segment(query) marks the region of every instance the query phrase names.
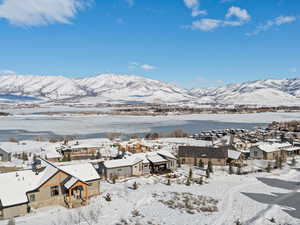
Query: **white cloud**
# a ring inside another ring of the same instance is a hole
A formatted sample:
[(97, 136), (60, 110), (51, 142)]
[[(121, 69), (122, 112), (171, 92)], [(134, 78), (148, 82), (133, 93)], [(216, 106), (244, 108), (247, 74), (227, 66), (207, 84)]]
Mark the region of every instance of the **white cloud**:
[(245, 34), (249, 36), (260, 34), (258, 33), (265, 31), (266, 31), (270, 29), (275, 26), (280, 26), (284, 24), (291, 23), (297, 20), (297, 17), (293, 16), (280, 16), (270, 20), (269, 20), (263, 24), (260, 25), (256, 27), (256, 29), (252, 32)]
[(206, 10), (200, 10), (200, 4), (199, 0), (183, 0), (185, 5), (186, 5), (187, 8), (191, 9), (192, 13), (190, 14), (194, 17), (196, 17), (200, 15), (205, 15), (207, 14)]
[(18, 74), (14, 71), (10, 70), (0, 70), (0, 75), (15, 75)]
[(249, 21), (251, 17), (246, 9), (242, 9), (238, 7), (233, 6), (229, 8), (225, 16), (226, 19), (228, 19), (232, 17), (234, 17), (238, 18), (239, 21)]
[[(238, 7), (230, 7), (227, 12), (225, 16), (225, 19), (219, 19), (205, 18), (194, 21), (193, 21), (192, 25), (189, 26), (185, 26), (185, 28), (189, 28), (193, 30), (211, 31), (220, 27), (230, 27), (241, 26), (248, 22), (251, 18), (251, 17), (246, 9), (242, 9)], [(231, 20), (232, 16), (236, 20)]]
[(293, 67), (295, 68), (290, 68), (289, 72), (292, 73), (297, 73), (297, 68)]
[(135, 69), (150, 70), (155, 70), (156, 68), (155, 66), (147, 64), (141, 64), (137, 62), (131, 62), (130, 64), (129, 62), (128, 69)]
[(146, 64), (144, 64), (140, 66), (141, 69), (146, 70), (152, 70), (156, 69), (156, 67), (152, 65)]
[(127, 4), (131, 7), (134, 5), (134, 0), (125, 0)]
[(196, 30), (209, 31), (215, 29), (220, 26), (220, 25), (222, 22), (221, 20), (209, 19), (202, 19), (194, 21), (190, 27), (191, 29)]
[(126, 23), (125, 22), (123, 19), (124, 18), (117, 18), (116, 23), (121, 25)]
[(90, 5), (93, 0), (3, 0), (0, 4), (0, 18), (7, 20), (11, 24), (23, 26), (36, 26), (45, 25), (53, 23), (62, 23), (67, 24), (71, 23), (71, 19), (75, 17), (76, 13), (80, 10)]

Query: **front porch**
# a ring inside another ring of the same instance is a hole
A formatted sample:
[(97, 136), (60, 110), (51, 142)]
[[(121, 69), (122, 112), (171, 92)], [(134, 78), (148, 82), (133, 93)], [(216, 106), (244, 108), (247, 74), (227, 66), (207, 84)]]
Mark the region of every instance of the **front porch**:
[(64, 199), (65, 201), (66, 206), (69, 208), (76, 208), (88, 204), (89, 195), (88, 192), (88, 184), (73, 178), (64, 184), (64, 186), (66, 189), (66, 194)]

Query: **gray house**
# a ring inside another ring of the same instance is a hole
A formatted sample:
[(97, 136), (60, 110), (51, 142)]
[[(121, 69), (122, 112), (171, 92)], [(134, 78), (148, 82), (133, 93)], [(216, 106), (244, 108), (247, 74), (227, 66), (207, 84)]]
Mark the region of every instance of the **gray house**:
[(11, 161), (11, 153), (8, 152), (1, 148), (0, 149), (0, 161), (4, 162)]

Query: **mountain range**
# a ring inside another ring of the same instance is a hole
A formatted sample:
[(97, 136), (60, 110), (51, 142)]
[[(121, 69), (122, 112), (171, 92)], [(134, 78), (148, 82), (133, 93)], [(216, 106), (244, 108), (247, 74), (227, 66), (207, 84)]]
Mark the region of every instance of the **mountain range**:
[(172, 84), (137, 76), (129, 75), (103, 74), (94, 77), (80, 78), (69, 78), (61, 76), (44, 76), (22, 75), (14, 75), (0, 76), (0, 103), (11, 103), (27, 101), (50, 102), (75, 102), (85, 104), (110, 103), (190, 103), (196, 104), (203, 103), (249, 104), (266, 105), (300, 105), (300, 78), (288, 79), (270, 79), (239, 83), (216, 87), (189, 89), (179, 88)]

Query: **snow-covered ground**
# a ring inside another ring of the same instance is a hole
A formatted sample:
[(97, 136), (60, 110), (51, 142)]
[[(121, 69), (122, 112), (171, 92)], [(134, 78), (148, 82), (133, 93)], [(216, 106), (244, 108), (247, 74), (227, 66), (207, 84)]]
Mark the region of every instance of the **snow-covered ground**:
[[(220, 170), (216, 171), (209, 179), (205, 180), (205, 184), (201, 185), (195, 183), (188, 186), (184, 185), (189, 167), (180, 168), (177, 173), (180, 177), (176, 179), (171, 179), (171, 186), (166, 185), (167, 179), (162, 176), (158, 176), (135, 178), (130, 179), (124, 182), (119, 182), (112, 184), (102, 181), (101, 186), (101, 196), (96, 197), (91, 200), (91, 204), (85, 207), (69, 210), (62, 207), (50, 207), (42, 208), (24, 217), (16, 218), (17, 224), (32, 225), (57, 225), (70, 224), (74, 225), (78, 224), (85, 225), (87, 224), (96, 225), (154, 224), (159, 225), (203, 225), (207, 224), (216, 225), (228, 225), (232, 224), (239, 219), (244, 225), (262, 225), (281, 224), (300, 225), (300, 195), (299, 188), (300, 174), (299, 163), (297, 168), (290, 168), (288, 165), (281, 170), (273, 170), (272, 173), (260, 173), (244, 175), (228, 175), (226, 171)], [(211, 198), (217, 201), (218, 212), (185, 211), (186, 208), (190, 208), (195, 198)], [(170, 196), (184, 196), (192, 196), (187, 202), (180, 200), (174, 198), (172, 204), (177, 201), (182, 201), (183, 205), (179, 208), (175, 207), (169, 207), (160, 200), (170, 200)], [(198, 169), (194, 168), (193, 177), (195, 178), (204, 173)], [(103, 198), (107, 193), (111, 193), (112, 201), (108, 202)], [(138, 182), (138, 189), (133, 191), (132, 187), (134, 182)], [(0, 225), (6, 225), (7, 221), (1, 221)], [(275, 223), (270, 222), (271, 217), (275, 219)], [(82, 215), (80, 220), (78, 215)]]

